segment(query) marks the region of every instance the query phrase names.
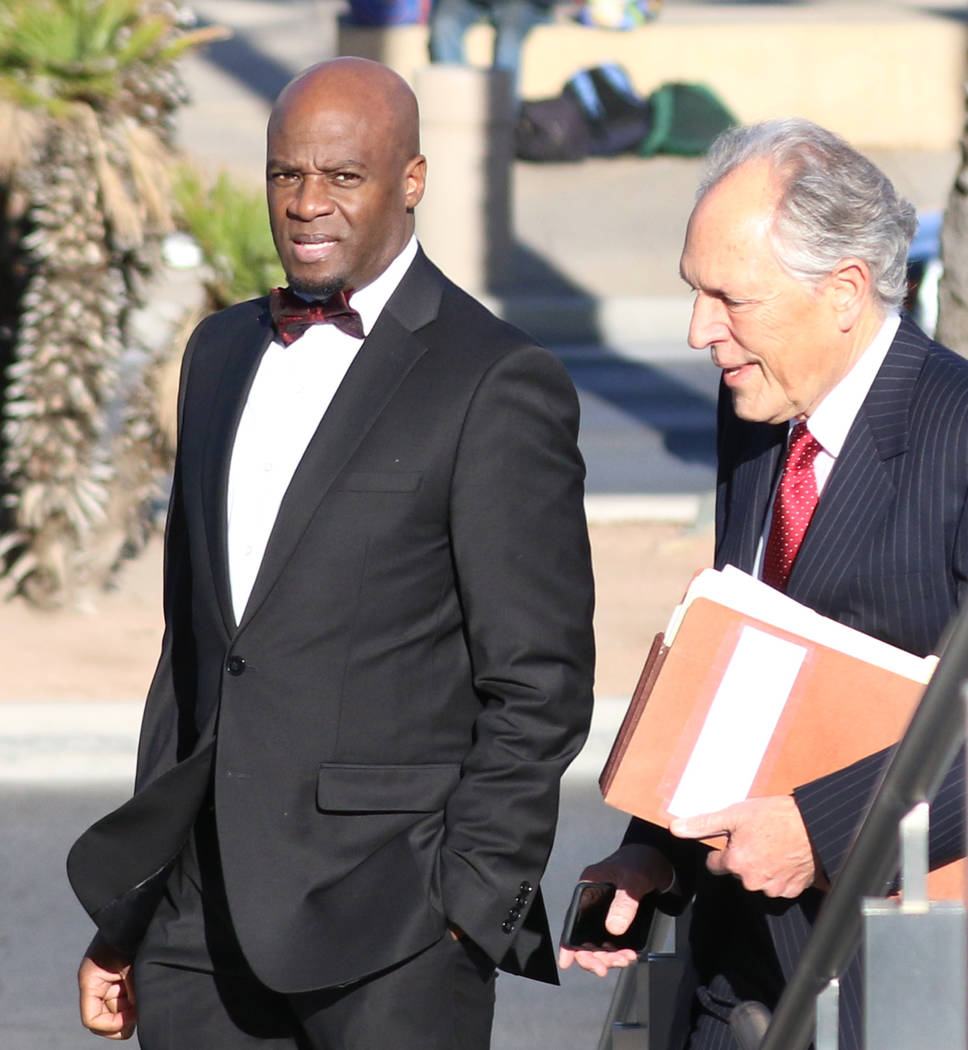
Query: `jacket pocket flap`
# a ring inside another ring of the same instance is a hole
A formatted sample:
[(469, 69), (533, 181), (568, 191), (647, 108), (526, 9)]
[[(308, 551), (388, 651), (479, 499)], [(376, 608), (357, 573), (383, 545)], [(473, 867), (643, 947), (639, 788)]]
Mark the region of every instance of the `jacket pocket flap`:
[(317, 783), (317, 808), (326, 812), (433, 812), (442, 810), (460, 780), (460, 766), (455, 764), (379, 765), (333, 764), (320, 765)]

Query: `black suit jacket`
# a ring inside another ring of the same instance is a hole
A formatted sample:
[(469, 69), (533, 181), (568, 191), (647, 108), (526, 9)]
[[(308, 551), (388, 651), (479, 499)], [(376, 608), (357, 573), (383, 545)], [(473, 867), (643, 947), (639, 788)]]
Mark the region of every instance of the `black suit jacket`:
[[(789, 579), (787, 594), (818, 612), (919, 655), (934, 651), (968, 584), (968, 362), (930, 340), (905, 319), (851, 429), (818, 504)], [(823, 897), (811, 890), (795, 901), (774, 900), (744, 891), (736, 879), (711, 877), (703, 866), (703, 848), (674, 840), (661, 830), (634, 821), (628, 837), (662, 844), (676, 859), (686, 886), (696, 889), (692, 937), (701, 980), (709, 982), (725, 967), (734, 994), (773, 1004), (805, 945)], [(722, 392), (719, 415), (716, 563), (751, 571), (782, 457), (788, 427), (741, 422), (733, 413), (728, 392)], [(830, 877), (837, 873), (888, 755), (883, 752), (794, 792), (812, 840)], [(964, 789), (963, 755), (949, 774), (932, 805), (931, 861), (935, 866), (963, 853)], [(842, 1050), (860, 1046), (860, 1001), (856, 966), (841, 989)]]
[(211, 778), (227, 898), (240, 944), (255, 973), (273, 989), (297, 991), (347, 983), (417, 953), (454, 923), (505, 968), (550, 981), (557, 979), (538, 885), (553, 839), (560, 775), (584, 739), (590, 714), (593, 660), (592, 597), (575, 392), (558, 360), (454, 287), (420, 252), (366, 339), (307, 449), (287, 490), (241, 623), (233, 622), (226, 556), (226, 488), (231, 446), (249, 385), (272, 332), (264, 298), (235, 306), (202, 322), (188, 345), (183, 370), (178, 457), (166, 541), (166, 628), (162, 655), (145, 708), (135, 798), (81, 837), (68, 862), (74, 888), (110, 942), (133, 945)]

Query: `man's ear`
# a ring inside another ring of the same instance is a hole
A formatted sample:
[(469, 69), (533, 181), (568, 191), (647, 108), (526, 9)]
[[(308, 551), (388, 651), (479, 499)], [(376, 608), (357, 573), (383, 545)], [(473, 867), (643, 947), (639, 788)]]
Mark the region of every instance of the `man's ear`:
[(870, 304), (872, 293), (872, 278), (868, 264), (859, 258), (847, 257), (838, 262), (829, 276), (827, 290), (841, 331), (846, 332), (852, 329), (861, 315)]
[(426, 178), (426, 158), (422, 155), (417, 155), (408, 162), (405, 168), (406, 189), (405, 194), (407, 212), (412, 212), (423, 196)]

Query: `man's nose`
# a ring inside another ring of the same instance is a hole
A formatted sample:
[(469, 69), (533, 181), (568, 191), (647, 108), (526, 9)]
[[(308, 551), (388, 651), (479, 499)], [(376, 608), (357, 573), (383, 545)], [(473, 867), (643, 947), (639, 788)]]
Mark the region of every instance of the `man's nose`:
[(311, 174), (303, 177), (298, 190), (291, 200), (289, 209), (291, 214), (302, 219), (312, 219), (319, 215), (327, 214), (333, 210), (333, 200), (328, 183), (325, 177), (319, 175)]
[(722, 302), (715, 298), (698, 292), (694, 300), (688, 334), (688, 344), (695, 349), (704, 349), (725, 338), (728, 333), (725, 308)]

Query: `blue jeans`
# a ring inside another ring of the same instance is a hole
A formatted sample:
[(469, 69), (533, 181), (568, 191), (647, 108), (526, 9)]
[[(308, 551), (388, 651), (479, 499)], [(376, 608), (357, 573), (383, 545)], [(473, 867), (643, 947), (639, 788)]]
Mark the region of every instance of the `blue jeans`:
[(520, 92), (520, 56), (525, 37), (534, 26), (549, 20), (549, 11), (547, 5), (526, 0), (434, 0), (429, 21), (429, 40), (430, 58), (432, 62), (466, 64), (464, 37), (467, 30), (478, 21), (486, 20), (494, 26), (495, 34), (492, 68), (507, 70), (511, 74), (513, 96), (518, 99)]

